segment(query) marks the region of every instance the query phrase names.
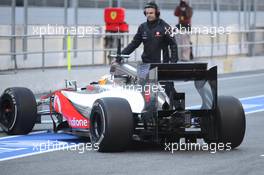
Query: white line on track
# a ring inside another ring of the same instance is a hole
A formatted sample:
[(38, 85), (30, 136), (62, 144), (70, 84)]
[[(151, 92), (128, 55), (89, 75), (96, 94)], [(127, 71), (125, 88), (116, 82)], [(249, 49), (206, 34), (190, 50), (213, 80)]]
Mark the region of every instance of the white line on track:
[(259, 77), (264, 76), (264, 73), (255, 73), (257, 74), (247, 75), (239, 75), (232, 77), (223, 77), (218, 79), (221, 80), (226, 80), (235, 79), (239, 79), (244, 78), (242, 79), (246, 78)]
[(81, 143), (74, 145), (70, 145), (66, 147), (65, 147), (62, 149), (50, 149), (43, 151), (39, 152), (29, 153), (21, 155), (9, 157), (8, 158), (0, 159), (0, 162), (3, 161), (14, 159), (19, 158), (27, 157), (29, 156), (41, 154), (51, 152), (57, 151), (70, 148), (74, 148), (80, 145)]
[(256, 95), (258, 96), (253, 96), (249, 97), (239, 98), (239, 100), (246, 100), (251, 99), (260, 98), (264, 97), (264, 95)]
[(9, 136), (1, 137), (0, 140), (3, 139), (9, 138), (13, 138), (21, 136), (22, 135), (16, 135), (14, 136)]
[(246, 116), (248, 114), (258, 113), (259, 112), (263, 112), (264, 110), (264, 109), (260, 109), (262, 110), (258, 110), (247, 112), (245, 112)]
[[(14, 137), (25, 136), (23, 135), (16, 135), (14, 136), (10, 136), (0, 137), (0, 140), (3, 139), (16, 138)], [(36, 132), (32, 132), (27, 135), (30, 135), (43, 133), (47, 133), (47, 131), (34, 131)]]

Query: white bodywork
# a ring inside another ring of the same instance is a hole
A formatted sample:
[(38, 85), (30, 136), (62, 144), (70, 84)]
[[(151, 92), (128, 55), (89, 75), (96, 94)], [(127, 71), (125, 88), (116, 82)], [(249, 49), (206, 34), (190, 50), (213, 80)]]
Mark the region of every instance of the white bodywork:
[(130, 105), (131, 108), (133, 113), (140, 113), (143, 111), (145, 104), (144, 98), (140, 92), (134, 90), (124, 89), (120, 88), (122, 87), (117, 87), (109, 86), (105, 91), (98, 93), (93, 94), (87, 93), (83, 93), (72, 91), (62, 91), (62, 94), (67, 97), (70, 101), (78, 105), (91, 108), (96, 100), (101, 98), (108, 97), (117, 97), (122, 98), (127, 100)]

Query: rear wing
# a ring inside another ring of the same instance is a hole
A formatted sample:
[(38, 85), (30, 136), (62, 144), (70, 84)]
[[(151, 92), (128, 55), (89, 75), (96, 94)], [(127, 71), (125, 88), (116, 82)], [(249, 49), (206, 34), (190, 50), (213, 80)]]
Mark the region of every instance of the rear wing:
[(175, 81), (180, 80), (178, 81), (199, 80), (217, 80), (217, 66), (213, 67), (208, 70), (207, 67), (207, 63), (186, 63), (184, 64), (178, 63), (176, 64), (150, 64), (150, 70), (156, 68), (157, 68), (157, 79), (158, 81), (163, 80), (168, 80)]
[[(149, 64), (149, 78), (155, 82), (157, 83), (160, 82), (164, 82), (169, 81), (167, 82), (178, 81), (194, 81), (194, 84), (197, 91), (200, 95), (202, 100), (202, 104), (200, 109), (209, 110), (215, 110), (217, 105), (217, 67), (215, 66), (209, 69), (207, 67), (207, 63), (190, 63), (168, 64), (158, 64), (154, 63), (156, 64)], [(177, 90), (177, 84), (176, 86), (175, 84), (176, 88)], [(146, 71), (142, 71), (140, 72), (144, 72)]]

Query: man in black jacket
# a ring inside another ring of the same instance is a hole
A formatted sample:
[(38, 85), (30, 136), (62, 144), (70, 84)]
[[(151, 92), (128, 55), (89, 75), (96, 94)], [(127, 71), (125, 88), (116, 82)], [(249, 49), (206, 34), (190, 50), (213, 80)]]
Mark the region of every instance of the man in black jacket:
[[(159, 18), (160, 14), (159, 8), (155, 2), (151, 2), (146, 4), (144, 8), (144, 13), (147, 18), (147, 22), (142, 23), (139, 27), (136, 34), (131, 43), (127, 47), (123, 49), (122, 54), (127, 55), (131, 54), (142, 42), (144, 45), (144, 51), (142, 55), (142, 63), (167, 63), (169, 62), (174, 63), (178, 61), (177, 46), (174, 39), (166, 32), (170, 27), (165, 21)], [(163, 62), (161, 59), (161, 50), (163, 53)], [(170, 46), (170, 53), (168, 47), (168, 46)]]
[[(144, 8), (144, 14), (147, 18), (147, 21), (143, 23), (139, 26), (138, 30), (131, 43), (127, 47), (123, 49), (122, 54), (127, 55), (131, 54), (142, 42), (144, 46), (144, 50), (142, 56), (142, 62), (145, 63), (176, 63), (178, 60), (177, 45), (173, 37), (170, 36), (170, 32), (167, 30), (172, 28), (163, 20), (159, 18), (160, 14), (159, 8), (155, 2), (148, 2)], [(168, 96), (171, 100), (176, 93), (173, 82), (161, 82), (159, 83), (165, 85), (165, 91)], [(163, 55), (163, 61), (161, 58), (161, 50)], [(170, 53), (168, 47), (170, 45)]]

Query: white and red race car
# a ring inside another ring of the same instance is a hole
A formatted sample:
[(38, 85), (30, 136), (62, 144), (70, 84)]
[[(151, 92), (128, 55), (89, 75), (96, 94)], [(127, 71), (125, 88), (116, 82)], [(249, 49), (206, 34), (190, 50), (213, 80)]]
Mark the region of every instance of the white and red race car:
[[(6, 89), (1, 96), (0, 101), (0, 125), (7, 134), (26, 134), (32, 131), (35, 123), (41, 121), (39, 116), (50, 115), (53, 121), (55, 131), (60, 130), (83, 136), (89, 137), (92, 143), (97, 143), (101, 152), (112, 151), (121, 151), (126, 149), (131, 140), (153, 141), (159, 143), (166, 141), (179, 141), (180, 138), (185, 138), (186, 141), (195, 142), (197, 138), (202, 138), (208, 143), (217, 142), (230, 143), (232, 148), (238, 147), (242, 142), (244, 137), (246, 124), (245, 115), (243, 108), (239, 100), (233, 97), (225, 96), (217, 97), (217, 67), (207, 69), (207, 64), (203, 63), (173, 64), (140, 64), (136, 67), (119, 59), (118, 63), (112, 66), (112, 74), (103, 78), (97, 82), (90, 83), (87, 87), (78, 88), (75, 81), (67, 81), (67, 88), (58, 90), (41, 97), (37, 102), (34, 95), (29, 89), (21, 87), (15, 87)], [(173, 87), (168, 85), (177, 80), (186, 81), (193, 81), (196, 89), (201, 97), (202, 103), (200, 109), (185, 109), (185, 94), (176, 92)], [(199, 131), (188, 130), (188, 128), (199, 128)], [(55, 123), (55, 116), (57, 119)]]

